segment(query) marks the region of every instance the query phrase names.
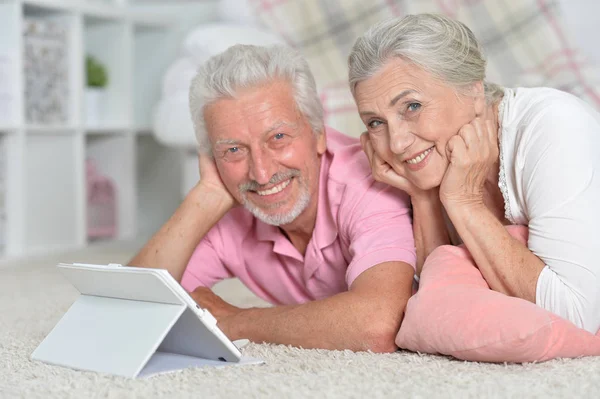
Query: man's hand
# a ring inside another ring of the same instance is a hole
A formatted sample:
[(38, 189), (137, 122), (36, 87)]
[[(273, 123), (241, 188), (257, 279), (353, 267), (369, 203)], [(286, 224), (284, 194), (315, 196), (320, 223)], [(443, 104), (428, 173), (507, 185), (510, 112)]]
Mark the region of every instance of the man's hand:
[(218, 172), (215, 160), (205, 153), (198, 153), (200, 180), (198, 185), (202, 187), (204, 191), (210, 193), (217, 198), (221, 198), (222, 203), (225, 207), (230, 208), (236, 205), (236, 201), (229, 191), (227, 189)]
[(397, 349), (394, 340), (400, 326), (406, 304), (411, 295), (412, 279), (414, 272), (412, 267), (402, 262), (385, 262), (373, 267), (359, 275), (348, 291), (327, 298), (298, 305), (290, 305), (261, 308), (239, 309), (227, 303), (206, 288), (198, 288), (191, 295), (201, 307), (205, 307), (215, 316), (221, 329), (231, 340), (246, 339), (258, 343), (265, 342), (307, 348), (320, 348), (324, 349), (383, 352), (392, 352)]
[(236, 337), (232, 321), (233, 317), (243, 310), (226, 302), (214, 293), (211, 289), (204, 287), (197, 287), (190, 295), (200, 307), (209, 311), (217, 321), (218, 326), (230, 340), (236, 340), (244, 337)]
[(200, 171), (202, 175), (202, 179), (189, 193), (172, 216), (127, 265), (155, 268), (166, 268), (177, 281), (181, 281), (186, 267), (195, 249), (208, 232), (236, 203), (233, 197), (228, 191), (221, 180), (214, 162), (207, 154), (201, 154), (199, 158)]

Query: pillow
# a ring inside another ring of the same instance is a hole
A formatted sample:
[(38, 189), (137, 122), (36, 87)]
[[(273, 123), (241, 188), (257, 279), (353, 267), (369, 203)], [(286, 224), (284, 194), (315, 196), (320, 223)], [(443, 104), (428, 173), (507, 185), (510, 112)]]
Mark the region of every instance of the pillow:
[(183, 50), (186, 56), (190, 57), (194, 62), (198, 66), (214, 55), (222, 52), (233, 45), (238, 44), (265, 45), (285, 44), (284, 40), (275, 34), (269, 32), (259, 28), (248, 26), (240, 26), (237, 24), (220, 22), (201, 25), (188, 34), (183, 44)]
[(250, 0), (219, 0), (218, 5), (218, 14), (219, 20), (235, 23), (248, 26), (258, 26), (259, 22), (254, 14), (253, 9), (250, 4)]
[[(396, 344), (401, 348), (424, 353), (449, 355), (464, 360), (490, 362), (525, 362), (544, 361), (555, 358), (568, 358), (584, 356), (600, 355), (600, 335), (596, 336), (566, 320), (526, 300), (508, 296), (490, 289), (479, 271), (475, 266), (469, 253), (464, 247), (442, 246), (435, 250), (428, 258), (422, 272), (419, 290), (408, 302), (404, 319), (396, 338)], [(526, 244), (529, 229), (520, 226), (510, 226), (508, 230), (512, 236)]]
[(185, 149), (196, 150), (198, 145), (189, 109), (189, 97), (187, 91), (181, 91), (162, 98), (154, 109), (153, 120), (153, 133), (158, 142), (164, 145)]
[(193, 63), (192, 60), (186, 57), (180, 57), (173, 62), (168, 68), (163, 78), (162, 85), (162, 93), (163, 97), (167, 97), (183, 91), (187, 94), (189, 92), (190, 84), (197, 72), (198, 66)]

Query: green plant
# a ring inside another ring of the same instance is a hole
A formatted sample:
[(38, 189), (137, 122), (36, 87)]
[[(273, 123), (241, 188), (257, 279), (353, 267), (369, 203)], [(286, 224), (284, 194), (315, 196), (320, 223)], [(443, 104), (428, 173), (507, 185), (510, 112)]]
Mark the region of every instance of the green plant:
[(90, 87), (105, 88), (108, 82), (108, 77), (106, 69), (103, 64), (102, 64), (92, 56), (86, 56), (86, 66), (87, 86)]

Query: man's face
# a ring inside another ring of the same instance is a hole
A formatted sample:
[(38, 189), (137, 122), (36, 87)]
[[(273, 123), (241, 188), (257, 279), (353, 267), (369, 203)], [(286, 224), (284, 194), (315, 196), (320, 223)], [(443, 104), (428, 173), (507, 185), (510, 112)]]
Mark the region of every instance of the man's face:
[(237, 97), (221, 99), (205, 108), (204, 117), (217, 168), (224, 184), (234, 197), (259, 219), (266, 223), (279, 226), (289, 224), (306, 210), (312, 198), (317, 198), (320, 161), (319, 157), (326, 149), (325, 133), (314, 134), (307, 120), (297, 109), (291, 85), (283, 80), (239, 91)]

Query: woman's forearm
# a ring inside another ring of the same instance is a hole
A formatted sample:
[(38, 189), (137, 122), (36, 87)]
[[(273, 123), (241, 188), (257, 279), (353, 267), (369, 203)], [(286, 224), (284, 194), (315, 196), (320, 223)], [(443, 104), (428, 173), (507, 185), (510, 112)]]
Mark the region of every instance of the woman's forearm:
[(468, 205), (446, 206), (448, 215), (464, 243), (491, 289), (535, 303), (537, 282), (539, 276), (544, 266), (544, 262), (531, 252), (529, 248), (511, 236), (502, 224), (484, 204), (478, 205)]
[(451, 243), (448, 232), (444, 216), (444, 212), (442, 204), (439, 198), (439, 192), (437, 188), (431, 190), (420, 196), (415, 196), (411, 197), (413, 212), (413, 227), (417, 256), (417, 274), (419, 277), (425, 260), (433, 250), (442, 245), (447, 245)]

